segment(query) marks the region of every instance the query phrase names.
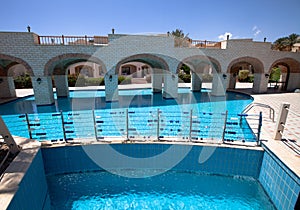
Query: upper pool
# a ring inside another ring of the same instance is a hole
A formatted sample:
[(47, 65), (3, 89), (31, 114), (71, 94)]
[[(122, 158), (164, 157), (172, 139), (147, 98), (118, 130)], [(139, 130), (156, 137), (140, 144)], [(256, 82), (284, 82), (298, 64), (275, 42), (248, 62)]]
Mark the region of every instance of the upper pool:
[(176, 139), (190, 140), (217, 139), (222, 138), (231, 141), (237, 140), (246, 141), (257, 141), (247, 122), (243, 117), (239, 115), (246, 106), (253, 101), (252, 97), (248, 95), (235, 92), (227, 92), (225, 96), (213, 96), (208, 89), (201, 92), (192, 92), (187, 88), (179, 88), (177, 99), (164, 99), (161, 93), (157, 93), (153, 94), (151, 89), (119, 90), (119, 100), (115, 102), (105, 102), (105, 92), (102, 90), (91, 90), (71, 91), (69, 98), (57, 98), (55, 95), (55, 104), (48, 106), (36, 106), (33, 96), (23, 98), (0, 106), (0, 113), (3, 117), (13, 135), (17, 135), (42, 140), (70, 140), (88, 138), (104, 139), (105, 137), (116, 138), (152, 140), (153, 139), (166, 139), (176, 137)]

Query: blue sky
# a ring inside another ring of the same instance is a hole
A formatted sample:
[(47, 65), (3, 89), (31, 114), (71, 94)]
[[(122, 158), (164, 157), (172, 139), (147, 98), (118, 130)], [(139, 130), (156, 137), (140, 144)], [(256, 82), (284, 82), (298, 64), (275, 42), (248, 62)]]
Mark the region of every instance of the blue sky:
[(300, 34), (300, 0), (228, 0), (223, 0), (219, 1), (215, 0), (206, 1), (198, 0), (184, 0), (180, 1), (172, 0), (96, 0), (81, 1), (75, 0), (70, 1), (58, 0), (45, 1), (37, 0), (5, 0), (1, 2), (0, 23), (0, 31), (26, 31), (27, 24), (31, 26), (32, 31), (40, 35), (106, 35), (111, 32), (111, 28), (115, 28), (116, 33), (129, 34), (158, 33), (163, 33), (174, 30), (178, 28), (189, 34), (189, 38), (204, 40), (220, 40), (226, 32), (232, 34), (232, 38), (252, 38), (258, 41), (262, 41), (265, 36), (267, 40), (272, 42), (279, 38), (294, 33)]

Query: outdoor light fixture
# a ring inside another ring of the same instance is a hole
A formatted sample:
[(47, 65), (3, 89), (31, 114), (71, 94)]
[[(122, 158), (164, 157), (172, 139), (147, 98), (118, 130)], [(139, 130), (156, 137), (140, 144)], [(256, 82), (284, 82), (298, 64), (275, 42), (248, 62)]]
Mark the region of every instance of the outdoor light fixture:
[(112, 79), (112, 75), (109, 76), (109, 80), (111, 83)]
[(27, 27), (27, 31), (30, 32), (31, 32), (31, 29), (29, 25)]
[(38, 84), (41, 84), (42, 80), (41, 78), (37, 78), (37, 80), (36, 80)]
[(269, 74), (265, 74), (265, 77), (268, 78), (269, 78), (270, 75)]
[(175, 80), (175, 76), (176, 75), (172, 74), (172, 79)]

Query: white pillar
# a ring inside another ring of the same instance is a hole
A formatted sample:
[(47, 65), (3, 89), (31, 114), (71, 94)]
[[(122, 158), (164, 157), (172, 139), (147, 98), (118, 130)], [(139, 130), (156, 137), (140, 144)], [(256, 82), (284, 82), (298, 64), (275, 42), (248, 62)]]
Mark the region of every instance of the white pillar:
[(287, 82), (287, 91), (295, 91), (295, 89), (300, 89), (300, 73), (290, 73), (289, 78), (289, 80), (285, 82)]
[(194, 73), (196, 72), (191, 72), (191, 91), (197, 92), (195, 91), (201, 91), (202, 86), (202, 82), (200, 74)]
[(228, 74), (222, 73), (216, 74), (218, 73), (214, 73), (213, 75), (212, 88), (212, 95), (217, 96), (224, 96), (226, 95), (226, 91), (228, 83)]
[(50, 76), (34, 76), (36, 77), (31, 77), (32, 81), (33, 89), (34, 91), (35, 101), (37, 105), (50, 105), (54, 103), (54, 99), (52, 81), (52, 77)]
[(229, 78), (228, 88), (231, 89), (235, 89), (236, 85), (237, 74), (235, 72), (234, 74), (230, 74), (230, 80)]
[(68, 79), (67, 75), (54, 75), (54, 79), (56, 88), (56, 93), (57, 97), (67, 97), (69, 96)]
[(261, 73), (255, 73), (254, 75), (253, 92), (256, 93), (266, 93), (267, 91), (269, 76), (269, 74)]
[(16, 97), (15, 85), (14, 84), (13, 77), (0, 77), (0, 98), (7, 98)]
[(113, 74), (113, 75), (106, 74), (104, 80), (105, 78), (105, 93), (106, 101), (109, 102), (114, 101), (118, 101), (118, 75)]
[(177, 98), (178, 94), (178, 76), (177, 74), (169, 73), (165, 73), (164, 76), (164, 86), (163, 97), (168, 99), (169, 98)]
[(153, 69), (152, 72), (151, 76), (152, 88), (153, 93), (163, 92), (162, 91), (162, 86), (163, 78), (163, 74), (161, 70), (157, 69)]
[(279, 112), (278, 118), (276, 123), (276, 127), (274, 139), (277, 140), (281, 140), (282, 138), (282, 134), (284, 130), (284, 125), (286, 125), (286, 121), (288, 114), (288, 109), (290, 108), (290, 104), (286, 102), (283, 102), (281, 105)]

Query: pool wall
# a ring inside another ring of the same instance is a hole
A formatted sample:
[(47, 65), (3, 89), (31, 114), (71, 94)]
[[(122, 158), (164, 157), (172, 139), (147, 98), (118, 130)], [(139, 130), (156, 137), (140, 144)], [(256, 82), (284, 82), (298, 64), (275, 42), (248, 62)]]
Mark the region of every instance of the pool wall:
[[(261, 149), (256, 150), (241, 148), (218, 147), (208, 146), (193, 146), (189, 152), (180, 163), (175, 166), (172, 170), (186, 170), (197, 171), (207, 173), (227, 175), (233, 175), (248, 176), (258, 178), (263, 157), (263, 150)], [(56, 174), (95, 170), (102, 170), (102, 168), (93, 162), (93, 161), (86, 153), (84, 147), (88, 147), (89, 150), (99, 151), (99, 149), (105, 145), (101, 144), (96, 144), (94, 145), (74, 146), (70, 146), (51, 148), (43, 148), (42, 151), (46, 174)], [(127, 156), (138, 158), (144, 158), (154, 156), (170, 148), (171, 144), (115, 144), (110, 146), (112, 146), (114, 150), (118, 151)], [(208, 154), (213, 153), (207, 160), (202, 163), (199, 163), (199, 155), (206, 152)], [(180, 154), (180, 150), (186, 150), (186, 147), (192, 147), (187, 145), (174, 145)], [(102, 157), (107, 163), (111, 162), (111, 156), (104, 156)], [(156, 168), (160, 170), (165, 168)], [(124, 165), (126, 168), (126, 164), (124, 161)]]
[(263, 158), (261, 170), (259, 177), (259, 181), (273, 202), (277, 209), (294, 209), (300, 190), (300, 178), (296, 175), (270, 151), (266, 147), (266, 151)]
[[(22, 178), (19, 183), (13, 183), (15, 180), (11, 180), (9, 181), (14, 184), (8, 184), (13, 188), (11, 189), (16, 189), (15, 195), (11, 194), (13, 197), (8, 206), (7, 207), (1, 206), (1, 208), (10, 209), (35, 209), (50, 210), (50, 200), (47, 183), (45, 175), (44, 166), (41, 151), (38, 147), (38, 150), (27, 151), (25, 152), (21, 152), (18, 156), (6, 171), (6, 173), (11, 173), (17, 181), (20, 174)], [(27, 162), (28, 160), (32, 160), (32, 162)], [(33, 155), (33, 160), (30, 156)], [(24, 170), (24, 177), (22, 175)]]

